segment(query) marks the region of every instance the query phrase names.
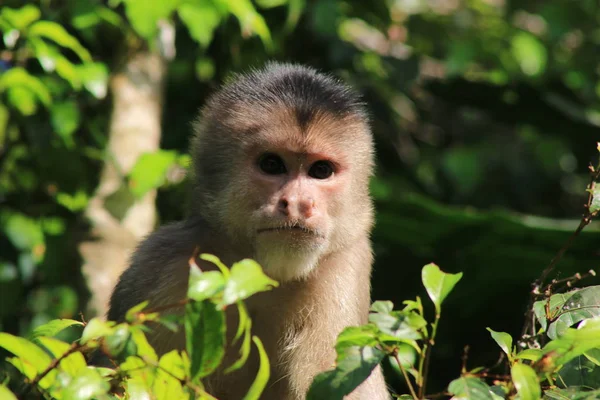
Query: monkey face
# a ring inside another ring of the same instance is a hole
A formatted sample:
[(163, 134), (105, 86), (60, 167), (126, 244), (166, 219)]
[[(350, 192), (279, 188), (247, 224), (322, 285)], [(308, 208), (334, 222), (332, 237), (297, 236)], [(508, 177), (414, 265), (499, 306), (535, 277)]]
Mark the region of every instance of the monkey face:
[(208, 102), (196, 127), (196, 135), (193, 142), (195, 211), (227, 235), (238, 252), (255, 258), (272, 277), (281, 281), (300, 279), (308, 276), (325, 256), (350, 245), (359, 236), (369, 231), (372, 223), (372, 205), (368, 193), (368, 181), (373, 169), (373, 144), (364, 108), (357, 95), (341, 82), (308, 68), (285, 65), (252, 72), (229, 83)]
[(370, 153), (358, 151), (357, 144), (341, 140), (349, 129), (365, 128), (355, 124), (345, 123), (330, 116), (317, 117), (312, 125), (301, 127), (283, 111), (281, 114), (271, 113), (272, 119), (259, 130), (253, 131), (251, 136), (240, 142), (236, 167), (231, 169), (231, 182), (223, 198), (227, 199), (221, 215), (230, 234), (251, 249), (253, 257), (262, 264), (268, 274), (281, 281), (301, 279), (309, 275), (323, 257), (350, 242), (356, 233), (364, 231), (365, 217), (370, 219), (370, 210), (352, 210), (353, 200), (368, 197), (366, 187), (367, 177), (359, 178), (367, 166)]

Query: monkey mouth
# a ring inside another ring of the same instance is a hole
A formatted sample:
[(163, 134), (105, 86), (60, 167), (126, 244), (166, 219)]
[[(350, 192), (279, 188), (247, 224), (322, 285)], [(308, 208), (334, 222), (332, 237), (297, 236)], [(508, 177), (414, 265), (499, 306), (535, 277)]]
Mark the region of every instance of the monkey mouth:
[(295, 233), (311, 235), (319, 237), (324, 236), (318, 232), (318, 231), (299, 224), (295, 224), (291, 225), (284, 225), (272, 227), (262, 228), (258, 229), (257, 232), (259, 234), (269, 232)]

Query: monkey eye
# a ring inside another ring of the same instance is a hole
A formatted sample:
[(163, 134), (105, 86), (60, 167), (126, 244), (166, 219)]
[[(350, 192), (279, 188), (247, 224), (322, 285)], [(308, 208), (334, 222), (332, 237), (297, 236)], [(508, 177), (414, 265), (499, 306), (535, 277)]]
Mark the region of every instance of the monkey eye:
[(271, 153), (266, 153), (259, 158), (258, 163), (259, 168), (266, 174), (273, 175), (282, 174), (286, 172), (286, 168), (284, 162), (280, 157), (275, 154)]
[(312, 177), (316, 179), (326, 179), (332, 176), (334, 172), (334, 167), (331, 162), (322, 160), (314, 163), (310, 168), (308, 174)]

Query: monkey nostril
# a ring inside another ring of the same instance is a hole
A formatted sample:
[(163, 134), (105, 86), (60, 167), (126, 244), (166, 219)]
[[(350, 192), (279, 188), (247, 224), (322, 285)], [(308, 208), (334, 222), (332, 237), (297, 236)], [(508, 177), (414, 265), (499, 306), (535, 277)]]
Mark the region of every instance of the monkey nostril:
[(278, 207), (279, 211), (286, 215), (289, 213), (289, 203), (287, 199), (280, 199), (278, 203)]

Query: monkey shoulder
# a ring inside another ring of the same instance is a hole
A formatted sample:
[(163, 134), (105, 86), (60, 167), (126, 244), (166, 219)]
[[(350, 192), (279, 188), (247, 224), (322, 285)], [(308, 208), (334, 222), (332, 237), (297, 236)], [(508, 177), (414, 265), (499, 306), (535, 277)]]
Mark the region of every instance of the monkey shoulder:
[(151, 307), (178, 301), (185, 296), (189, 271), (188, 261), (193, 254), (196, 246), (202, 241), (203, 231), (203, 221), (196, 219), (189, 219), (184, 221), (167, 224), (157, 229), (140, 243), (131, 258), (130, 266), (121, 276), (111, 296), (108, 320), (122, 320), (128, 309), (146, 300), (150, 301)]

